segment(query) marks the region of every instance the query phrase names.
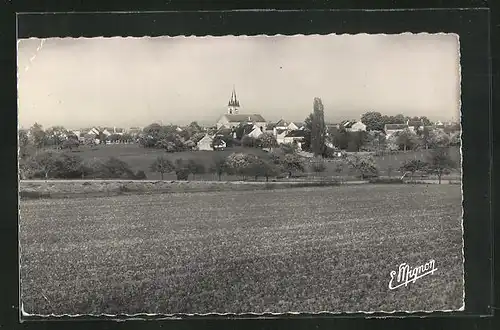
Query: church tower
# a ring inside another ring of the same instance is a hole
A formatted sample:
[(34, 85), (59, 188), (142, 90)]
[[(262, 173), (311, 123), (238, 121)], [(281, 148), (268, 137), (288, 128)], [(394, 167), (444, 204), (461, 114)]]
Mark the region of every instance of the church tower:
[(240, 105), (238, 100), (237, 99), (235, 89), (233, 85), (233, 90), (231, 96), (231, 97), (228, 103), (228, 114), (238, 114), (239, 109)]

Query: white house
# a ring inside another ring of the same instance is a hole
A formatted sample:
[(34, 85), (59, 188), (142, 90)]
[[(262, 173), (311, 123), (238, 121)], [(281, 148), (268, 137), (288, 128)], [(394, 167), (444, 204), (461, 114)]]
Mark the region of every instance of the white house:
[(263, 133), (262, 131), (258, 126), (254, 125), (253, 130), (247, 135), (253, 138), (259, 138)]
[(197, 149), (200, 150), (205, 150), (212, 151), (214, 150), (213, 145), (213, 137), (212, 137), (207, 134), (197, 143)]
[(100, 133), (100, 131), (96, 128), (94, 127), (90, 129), (86, 134), (93, 135), (99, 135)]
[(406, 125), (407, 125), (409, 130), (415, 133), (416, 133), (424, 128), (424, 124), (423, 121), (411, 121), (407, 120)]
[(213, 147), (214, 150), (221, 150), (225, 149), (227, 145), (225, 141), (221, 139), (218, 139), (217, 142), (214, 142)]
[(286, 130), (276, 130), (275, 133), (275, 137), (278, 144), (284, 144), (285, 142), (285, 138), (288, 133), (288, 131)]
[(298, 130), (299, 128), (295, 123), (291, 122), (287, 127), (287, 129), (291, 131)]
[(347, 131), (352, 132), (366, 131), (366, 125), (360, 121), (346, 121), (342, 122), (342, 125)]
[(302, 144), (304, 140), (305, 136), (304, 131), (299, 129), (293, 131), (287, 132), (283, 139), (283, 143), (286, 144), (297, 144), (297, 145), (300, 151), (302, 148)]
[(385, 124), (384, 127), (384, 131), (386, 135), (387, 138), (394, 134), (394, 133), (402, 131), (406, 129), (408, 129), (408, 125), (404, 124)]

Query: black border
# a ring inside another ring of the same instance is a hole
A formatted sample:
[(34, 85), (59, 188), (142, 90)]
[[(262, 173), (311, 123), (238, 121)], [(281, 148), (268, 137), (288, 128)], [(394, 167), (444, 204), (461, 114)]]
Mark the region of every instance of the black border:
[[(490, 13), (484, 1), (459, 1), (431, 6), (423, 1), (419, 2), (420, 8), (439, 7), (443, 9), (368, 11), (357, 10), (341, 11), (324, 10), (333, 6), (327, 2), (312, 1), (306, 6), (297, 6), (298, 2), (267, 2), (268, 8), (290, 9), (294, 11), (240, 11), (220, 12), (212, 10), (235, 8), (249, 9), (263, 6), (236, 6), (220, 1), (202, 5), (187, 0), (181, 4), (157, 5), (148, 0), (140, 3), (141, 8), (130, 6), (126, 9), (124, 3), (104, 4), (78, 3), (47, 5), (48, 1), (40, 5), (27, 2), (7, 5), (7, 12), (0, 19), (6, 28), (2, 30), (1, 64), (5, 81), (0, 92), (3, 109), (1, 127), (6, 134), (0, 143), (4, 155), (8, 154), (16, 160), (16, 111), (16, 64), (15, 44), (16, 32), (16, 12), (71, 11), (78, 9), (81, 13), (48, 15), (24, 14), (19, 21), (19, 37), (92, 36), (194, 35), (255, 34), (395, 33), (408, 32), (452, 32), (460, 35), (462, 80), (462, 95), (464, 216), (466, 272), (466, 310), (460, 318), (452, 318), (449, 313), (418, 320), (420, 324), (439, 328), (445, 325), (441, 320), (448, 320), (450, 328), (465, 325), (464, 316), (490, 315), (492, 310), (492, 237), (490, 176), (492, 161), (490, 90), (491, 78), (490, 67)], [(5, 210), (0, 229), (1, 241), (7, 248), (1, 254), (2, 269), (12, 271), (1, 284), (0, 301), (3, 305), (0, 325), (13, 326), (18, 322), (17, 196), (13, 193), (17, 190), (16, 162), (1, 162), (2, 204), (13, 207)], [(286, 320), (251, 320), (253, 327), (283, 326), (300, 325), (310, 327), (322, 325), (347, 325), (351, 327), (364, 324), (361, 319), (317, 318), (292, 317)], [(241, 325), (239, 320), (193, 320), (132, 323), (136, 326), (159, 324), (193, 327), (197, 326), (218, 327)], [(401, 319), (370, 319), (367, 324), (385, 326), (410, 325)], [(88, 13), (92, 11), (126, 10), (133, 11), (141, 9), (149, 11), (172, 10), (166, 13)], [(377, 8), (408, 8), (408, 1), (387, 1), (385, 6), (379, 2)], [(339, 1), (334, 7), (362, 9), (362, 5)], [(71, 326), (109, 324), (109, 322), (91, 322), (71, 322)], [(51, 323), (56, 326), (68, 326), (67, 321)], [(492, 321), (484, 316), (481, 322), (487, 326)], [(37, 321), (22, 326), (42, 325)], [(375, 7), (365, 2), (364, 8)], [(444, 9), (451, 6), (463, 9)], [(296, 8), (312, 10), (302, 12)], [(191, 10), (180, 13), (174, 10)]]

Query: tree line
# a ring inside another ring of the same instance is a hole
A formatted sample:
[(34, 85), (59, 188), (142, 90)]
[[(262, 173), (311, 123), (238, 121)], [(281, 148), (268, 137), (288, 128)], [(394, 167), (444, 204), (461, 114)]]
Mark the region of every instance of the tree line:
[[(305, 119), (304, 132), (305, 137), (301, 149), (314, 153), (314, 155), (329, 158), (333, 156), (336, 150), (343, 150), (351, 152), (366, 151), (380, 152), (387, 151), (403, 151), (447, 147), (460, 145), (460, 125), (443, 129), (434, 129), (430, 127), (431, 121), (426, 117), (409, 117), (401, 114), (394, 116), (389, 116), (376, 112), (368, 112), (362, 115), (361, 120), (366, 126), (366, 131), (351, 132), (343, 126), (337, 127), (326, 127), (324, 117), (324, 107), (320, 98), (316, 97), (313, 102), (313, 112)], [(407, 120), (423, 123), (414, 130), (408, 128), (394, 133), (387, 137), (383, 131), (386, 124), (405, 124)]]

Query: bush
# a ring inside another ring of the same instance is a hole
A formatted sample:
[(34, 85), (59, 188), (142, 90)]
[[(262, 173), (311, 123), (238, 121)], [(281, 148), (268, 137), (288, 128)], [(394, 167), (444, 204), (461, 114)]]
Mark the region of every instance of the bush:
[(371, 183), (382, 184), (401, 184), (405, 182), (400, 178), (372, 178), (368, 181)]
[(251, 148), (258, 147), (258, 143), (257, 139), (256, 139), (252, 137), (247, 135), (242, 138), (241, 143), (242, 146), (245, 147)]
[(188, 180), (188, 179), (190, 172), (188, 168), (179, 168), (174, 172), (176, 172), (177, 180), (184, 180), (184, 181)]
[(147, 178), (147, 176), (145, 172), (141, 170), (140, 170), (135, 173), (136, 180), (137, 179), (142, 180), (146, 180)]
[(130, 168), (127, 163), (114, 157), (110, 157), (103, 165), (104, 174), (102, 173), (106, 179), (131, 179), (135, 178), (135, 174)]

